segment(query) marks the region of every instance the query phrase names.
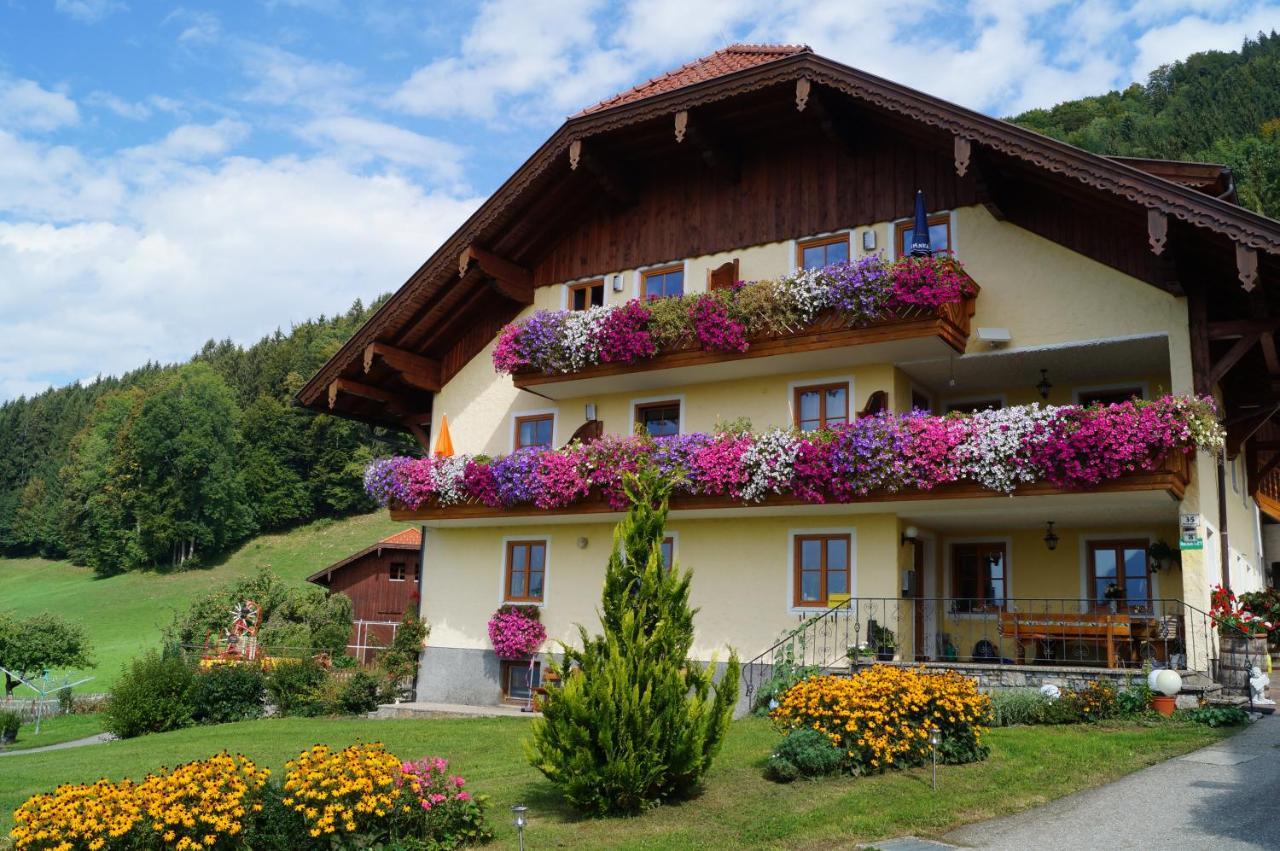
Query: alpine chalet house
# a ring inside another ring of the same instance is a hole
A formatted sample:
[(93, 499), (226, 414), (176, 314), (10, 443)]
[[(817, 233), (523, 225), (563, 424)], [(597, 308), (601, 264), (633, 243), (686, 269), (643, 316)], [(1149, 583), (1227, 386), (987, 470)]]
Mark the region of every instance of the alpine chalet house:
[[(622, 512), (621, 473), (649, 465), (675, 478), (665, 556), (692, 570), (699, 659), (741, 654), (746, 689), (758, 689), (780, 638), (804, 623), (804, 661), (842, 665), (848, 657), (957, 665), (1004, 683), (1092, 665), (1094, 674), (1152, 663), (1209, 673), (1219, 644), (1206, 614), (1214, 584), (1247, 591), (1260, 585), (1261, 514), (1280, 518), (1280, 224), (1236, 205), (1231, 172), (1220, 165), (1098, 156), (826, 59), (801, 46), (733, 45), (572, 115), (299, 392), (302, 405), (415, 434), (425, 457), (376, 462), (366, 482), (395, 518), (424, 527), (422, 616), (432, 625), (418, 685), (419, 700), (483, 704), (527, 696), (555, 639), (573, 640), (577, 623), (593, 629), (613, 528)], [(548, 643), (498, 659), (486, 624), (507, 603), (538, 607)]]

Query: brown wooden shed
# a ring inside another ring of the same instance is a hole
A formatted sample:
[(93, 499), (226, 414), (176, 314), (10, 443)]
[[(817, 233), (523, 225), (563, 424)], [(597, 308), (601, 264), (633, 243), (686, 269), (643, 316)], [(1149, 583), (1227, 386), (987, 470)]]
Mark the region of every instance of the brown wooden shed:
[(372, 545), (307, 577), (307, 581), (324, 586), (332, 593), (346, 594), (353, 602), (353, 625), (348, 647), (348, 653), (367, 665), (374, 660), (377, 650), (389, 645), (405, 613), (414, 610), (418, 604), (420, 587), (420, 558), (422, 539), (420, 529), (409, 528), (383, 539)]

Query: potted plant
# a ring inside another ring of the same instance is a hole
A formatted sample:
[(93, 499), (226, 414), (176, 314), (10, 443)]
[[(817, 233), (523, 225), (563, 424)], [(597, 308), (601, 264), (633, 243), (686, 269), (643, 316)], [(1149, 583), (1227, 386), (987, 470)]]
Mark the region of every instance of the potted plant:
[(876, 657), (876, 650), (868, 644), (849, 645), (847, 649), (847, 656), (851, 664), (857, 665), (862, 664), (866, 664)]
[(875, 651), (876, 658), (880, 661), (890, 661), (894, 659), (897, 646), (896, 637), (893, 631), (872, 621), (868, 627), (870, 647)]
[(16, 741), (18, 732), (21, 725), (21, 718), (18, 713), (11, 711), (0, 711), (0, 745), (9, 745)]
[(1119, 608), (1119, 601), (1125, 598), (1124, 590), (1115, 582), (1109, 583), (1104, 592), (1104, 596), (1109, 602), (1109, 608), (1112, 613), (1116, 613)]
[(1169, 568), (1173, 561), (1178, 558), (1178, 552), (1162, 539), (1158, 539), (1149, 545), (1147, 552), (1150, 568), (1154, 572)]
[(519, 660), (526, 659), (538, 649), (546, 639), (546, 629), (540, 622), (540, 609), (535, 606), (507, 605), (500, 606), (488, 622), (488, 632), (496, 654), (502, 660)]

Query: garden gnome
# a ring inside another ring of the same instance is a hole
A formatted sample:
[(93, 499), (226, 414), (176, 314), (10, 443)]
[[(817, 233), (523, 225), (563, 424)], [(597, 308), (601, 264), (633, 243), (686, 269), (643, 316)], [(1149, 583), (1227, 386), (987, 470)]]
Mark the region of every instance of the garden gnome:
[(1252, 666), (1250, 674), (1249, 682), (1251, 693), (1251, 702), (1255, 705), (1275, 705), (1275, 701), (1266, 697), (1266, 691), (1270, 683), (1268, 676), (1262, 673), (1261, 669), (1257, 666)]

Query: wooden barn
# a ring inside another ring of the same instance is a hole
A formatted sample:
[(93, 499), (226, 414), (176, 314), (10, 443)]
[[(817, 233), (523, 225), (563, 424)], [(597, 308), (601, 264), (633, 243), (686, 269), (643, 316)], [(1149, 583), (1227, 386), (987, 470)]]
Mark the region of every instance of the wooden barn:
[(353, 601), (353, 623), (347, 651), (363, 663), (372, 662), (378, 649), (388, 646), (406, 612), (417, 606), (420, 588), (420, 555), (422, 542), (421, 533), (417, 528), (409, 528), (383, 539), (372, 545), (307, 577), (307, 581), (326, 587), (332, 593), (343, 593)]

